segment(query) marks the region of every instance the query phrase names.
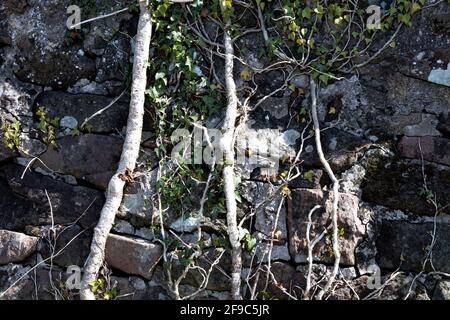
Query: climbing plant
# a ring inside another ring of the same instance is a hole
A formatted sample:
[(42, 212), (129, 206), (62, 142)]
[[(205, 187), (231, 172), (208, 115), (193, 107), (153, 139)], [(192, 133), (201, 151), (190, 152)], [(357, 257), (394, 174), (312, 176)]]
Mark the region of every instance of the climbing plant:
[[(166, 219), (190, 216), (213, 219), (226, 218), (229, 242), (221, 246), (231, 251), (233, 268), (232, 277), (232, 294), (234, 299), (240, 299), (241, 245), (249, 252), (256, 247), (256, 240), (249, 234), (251, 212), (237, 222), (236, 203), (242, 201), (236, 187), (241, 183), (234, 171), (234, 142), (239, 128), (248, 120), (248, 114), (266, 99), (278, 92), (297, 91), (292, 81), (296, 74), (310, 77), (311, 107), (309, 111), (303, 106), (298, 113), (298, 119), (308, 127), (312, 118), (317, 149), (321, 161), (333, 183), (333, 253), (335, 264), (332, 276), (318, 295), (319, 300), (331, 286), (339, 266), (339, 253), (338, 238), (342, 233), (337, 224), (338, 181), (321, 151), (319, 122), (317, 118), (316, 83), (324, 84), (343, 79), (345, 75), (369, 63), (388, 48), (396, 46), (395, 38), (401, 28), (412, 25), (412, 15), (425, 7), (425, 0), (393, 0), (375, 21), (375, 26), (367, 26), (368, 3), (362, 1), (290, 0), (284, 1), (196, 0), (190, 1), (152, 0), (146, 10), (141, 3), (139, 12), (141, 19), (150, 11), (152, 28), (151, 52), (147, 62), (147, 71), (149, 78), (145, 92), (147, 106), (153, 117), (156, 136), (156, 153), (160, 161), (157, 189), (158, 193), (160, 234), (157, 239), (164, 247), (164, 265), (168, 271), (169, 286), (175, 297), (180, 299), (179, 285), (190, 269), (201, 269), (204, 277), (200, 290), (205, 288), (210, 273), (194, 264), (202, 254), (203, 246), (200, 225), (197, 245), (185, 244), (174, 232), (169, 236), (165, 231)], [(180, 141), (173, 139), (175, 131), (182, 129), (192, 132), (196, 128), (207, 134), (208, 130), (201, 124), (210, 120), (213, 116), (224, 119), (217, 127), (222, 129), (221, 147), (225, 153), (225, 159), (220, 158), (208, 165), (196, 163), (188, 148), (180, 151), (186, 161), (181, 163), (171, 157), (171, 150)], [(256, 78), (274, 70), (281, 71), (284, 76), (282, 86), (269, 93), (259, 93)], [(257, 57), (260, 63), (250, 63), (247, 53), (255, 49), (237, 43), (245, 37), (263, 37), (263, 45), (258, 47)], [(294, 178), (291, 168), (298, 166), (301, 148), (290, 168), (279, 176), (283, 181), (280, 191), (283, 200), (290, 196), (288, 181)], [(173, 279), (171, 273), (174, 256), (184, 269), (179, 279)], [(199, 185), (204, 186), (203, 197), (193, 196)], [(138, 11), (138, 6), (134, 3), (128, 11)], [(270, 252), (267, 273), (270, 274)], [(289, 294), (284, 287), (283, 293)], [(211, 267), (218, 263), (217, 259)]]

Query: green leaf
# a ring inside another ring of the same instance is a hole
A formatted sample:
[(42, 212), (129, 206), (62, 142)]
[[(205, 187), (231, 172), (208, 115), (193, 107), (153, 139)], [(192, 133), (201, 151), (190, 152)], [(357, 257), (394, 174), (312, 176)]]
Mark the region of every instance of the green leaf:
[(311, 8), (307, 7), (303, 9), (301, 14), (303, 18), (308, 19), (308, 21), (311, 17)]
[(327, 85), (330, 78), (329, 76), (325, 74), (322, 74), (319, 76), (319, 80), (325, 84), (326, 85)]
[(310, 182), (313, 182), (313, 180), (315, 176), (315, 174), (313, 170), (308, 170), (310, 171), (305, 172), (303, 176), (304, 176), (304, 178)]
[(240, 193), (239, 195), (238, 191), (235, 191), (235, 198), (238, 203), (242, 203), (242, 199)]
[(411, 13), (414, 13), (420, 10), (421, 9), (421, 5), (418, 3), (413, 3), (411, 10)]
[(167, 84), (166, 74), (163, 72), (157, 72), (155, 75), (155, 80), (161, 80), (163, 81), (166, 86)]
[(247, 233), (244, 237), (244, 246), (247, 251), (251, 252), (255, 246), (256, 246), (257, 242), (256, 238), (255, 238), (249, 233)]

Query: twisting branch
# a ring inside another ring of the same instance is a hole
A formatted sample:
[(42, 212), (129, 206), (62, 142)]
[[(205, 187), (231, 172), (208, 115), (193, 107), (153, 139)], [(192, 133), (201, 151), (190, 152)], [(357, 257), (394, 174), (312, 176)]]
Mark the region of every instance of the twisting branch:
[(152, 28), (152, 24), (151, 15), (148, 8), (148, 1), (140, 0), (140, 15), (136, 40), (136, 52), (134, 57), (133, 72), (133, 81), (131, 91), (131, 98), (127, 126), (126, 135), (120, 160), (117, 171), (111, 179), (109, 183), (105, 203), (102, 209), (99, 221), (94, 231), (94, 235), (91, 245), (91, 252), (86, 262), (85, 272), (81, 284), (80, 295), (81, 299), (87, 300), (91, 300), (95, 299), (95, 295), (90, 290), (89, 284), (95, 280), (104, 261), (106, 240), (113, 225), (116, 213), (120, 206), (123, 195), (123, 189), (125, 185), (126, 176), (132, 174), (135, 168), (139, 152), (143, 123), (147, 64), (148, 59)]
[(333, 202), (331, 216), (332, 214), (332, 229), (333, 235), (332, 239), (333, 245), (333, 251), (335, 259), (334, 265), (332, 273), (325, 286), (319, 293), (317, 297), (320, 301), (331, 287), (338, 273), (339, 269), (340, 255), (338, 239), (338, 232), (337, 213), (339, 197), (339, 183), (324, 155), (321, 142), (320, 129), (317, 108), (317, 97), (315, 80), (311, 77), (310, 81), (311, 107), (311, 112), (313, 120), (316, 146), (317, 152), (320, 160), (331, 181), (333, 182)]
[(221, 0), (221, 9), (225, 23), (224, 30), (225, 62), (225, 80), (227, 95), (227, 106), (226, 113), (222, 129), (222, 136), (220, 141), (220, 145), (224, 155), (224, 166), (223, 171), (224, 189), (227, 211), (227, 220), (228, 232), (232, 250), (232, 265), (231, 294), (233, 299), (238, 300), (242, 299), (240, 291), (242, 262), (241, 252), (241, 248), (237, 223), (237, 206), (235, 196), (234, 167), (234, 148), (233, 144), (235, 128), (235, 123), (237, 116), (237, 111), (238, 99), (236, 93), (236, 86), (233, 75), (233, 68), (234, 50), (232, 40), (230, 33), (231, 22), (228, 11)]
[(320, 207), (321, 206), (317, 205), (315, 207), (311, 209), (308, 215), (308, 222), (306, 232), (306, 236), (308, 248), (308, 269), (305, 294), (303, 295), (308, 299), (309, 299), (309, 295), (311, 288), (311, 282), (313, 263), (313, 250), (316, 244), (322, 239), (326, 232), (322, 232), (318, 237), (316, 237), (312, 242), (310, 238), (310, 233), (313, 222), (312, 221), (312, 215), (315, 211), (319, 209)]

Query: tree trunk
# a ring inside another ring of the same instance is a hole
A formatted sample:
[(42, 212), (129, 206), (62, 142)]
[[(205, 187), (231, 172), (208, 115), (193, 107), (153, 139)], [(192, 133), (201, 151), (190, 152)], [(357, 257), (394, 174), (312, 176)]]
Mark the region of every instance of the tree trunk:
[(238, 300), (242, 299), (240, 291), (242, 262), (241, 253), (241, 248), (237, 223), (237, 206), (235, 196), (234, 165), (234, 150), (233, 139), (235, 131), (235, 123), (237, 115), (237, 109), (238, 99), (236, 95), (236, 87), (233, 75), (233, 68), (234, 50), (232, 41), (229, 30), (231, 23), (221, 0), (221, 7), (225, 23), (224, 37), (225, 55), (225, 80), (227, 95), (227, 105), (226, 114), (222, 130), (222, 137), (220, 143), (224, 156), (224, 166), (223, 170), (224, 190), (226, 200), (227, 214), (227, 224), (229, 237), (232, 249), (232, 278), (231, 283), (232, 287), (231, 292), (233, 299)]
[(121, 204), (126, 178), (133, 173), (139, 153), (142, 130), (144, 111), (145, 91), (147, 78), (146, 73), (152, 29), (151, 15), (147, 6), (148, 2), (140, 0), (140, 15), (136, 39), (136, 45), (133, 68), (132, 81), (131, 98), (125, 139), (121, 156), (117, 171), (111, 179), (108, 186), (105, 204), (102, 209), (99, 221), (95, 228), (91, 246), (91, 251), (86, 263), (84, 274), (81, 285), (80, 294), (80, 298), (84, 300), (94, 300), (95, 296), (90, 289), (90, 284), (97, 279), (98, 273), (104, 262), (105, 250), (106, 241), (114, 222), (115, 216)]

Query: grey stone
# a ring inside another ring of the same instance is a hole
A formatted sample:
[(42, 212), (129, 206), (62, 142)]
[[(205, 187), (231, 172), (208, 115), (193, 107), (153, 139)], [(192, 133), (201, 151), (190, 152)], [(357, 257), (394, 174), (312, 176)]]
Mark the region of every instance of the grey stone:
[(439, 119), (439, 123), (437, 128), (442, 134), (448, 138), (450, 137), (450, 118), (449, 113), (442, 113)]
[(94, 61), (84, 56), (77, 55), (78, 47), (77, 42), (67, 45), (70, 38), (65, 36), (67, 29), (65, 23), (60, 23), (67, 20), (67, 7), (71, 3), (67, 1), (30, 1), (23, 14), (10, 16), (7, 20), (12, 40), (12, 46), (15, 51), (15, 72), (18, 78), (25, 82), (30, 82), (45, 86), (51, 86), (59, 88), (66, 88), (81, 78), (89, 78), (95, 76), (95, 65)]
[[(73, 265), (81, 267), (83, 266), (90, 252), (90, 246), (93, 233), (91, 229), (83, 229), (76, 225), (59, 228), (56, 229), (55, 238), (48, 238), (43, 241), (39, 250), (45, 260), (46, 259), (53, 255), (55, 255), (52, 259), (52, 263), (61, 267), (68, 267)], [(50, 244), (54, 245), (53, 249)], [(48, 235), (48, 232), (44, 233)]]
[(289, 115), (289, 103), (290, 99), (289, 97), (285, 98), (282, 98), (270, 97), (266, 99), (260, 104), (260, 108), (265, 111), (270, 113), (269, 114), (277, 119), (281, 119)]
[[(117, 164), (120, 158), (122, 145), (122, 140), (111, 136), (107, 136), (90, 134), (84, 134), (77, 137), (66, 136), (56, 141), (58, 147), (50, 146), (45, 153), (41, 156), (41, 160), (51, 169), (64, 174), (68, 174), (92, 184), (99, 188), (106, 189), (109, 180), (117, 169)], [(35, 165), (41, 167), (46, 171), (46, 167), (35, 161)]]
[(115, 224), (114, 222), (113, 231), (114, 231), (118, 233), (125, 234), (134, 235), (135, 233), (134, 227), (127, 221), (123, 220), (117, 220), (117, 218)]
[(44, 153), (46, 151), (47, 147), (45, 144), (40, 141), (39, 140), (30, 138), (28, 134), (24, 133), (23, 132), (20, 136), (20, 147), (19, 151), (20, 155), (27, 157), (37, 157)]
[(177, 232), (191, 232), (195, 230), (199, 227), (201, 223), (201, 219), (198, 217), (194, 217), (190, 216), (192, 217), (181, 217), (175, 221), (169, 227)]
[(140, 228), (135, 230), (135, 236), (145, 239), (150, 241), (154, 239), (155, 235), (153, 230), (148, 228)]
[(12, 159), (13, 157), (17, 155), (16, 151), (8, 148), (4, 145), (3, 140), (4, 142), (3, 132), (0, 132), (0, 161), (4, 161)]
[[(285, 245), (278, 245), (274, 244), (272, 247), (272, 250), (270, 250), (270, 243), (259, 243), (251, 254), (255, 254), (255, 258), (252, 264), (263, 263), (267, 263), (269, 256), (269, 252), (271, 252), (270, 257), (272, 261), (289, 261), (291, 258), (287, 244)], [(250, 262), (249, 260), (246, 261)]]
[(325, 180), (327, 177), (321, 169), (313, 169), (307, 170), (305, 168), (301, 175), (294, 179), (289, 182), (289, 188), (298, 188), (317, 189), (321, 189), (321, 183), (326, 184)]
[(70, 129), (74, 129), (77, 127), (78, 123), (78, 122), (74, 117), (68, 116), (64, 116), (60, 121), (60, 125), (61, 127)]
[(0, 230), (0, 265), (5, 264), (18, 262), (22, 261), (32, 254), (35, 250), (39, 239), (36, 237), (32, 237), (21, 233), (4, 230)]
[[(65, 299), (70, 300), (76, 299), (78, 293), (69, 289), (65, 286), (68, 276), (65, 271), (58, 269), (55, 265), (51, 270), (44, 267), (35, 268), (31, 273), (31, 267), (14, 264), (9, 264), (4, 266), (0, 266), (0, 296), (0, 300), (61, 300)], [(66, 290), (57, 290), (64, 287)]]
[[(207, 290), (203, 290), (196, 295), (192, 297), (192, 300), (221, 300), (219, 301), (227, 300), (231, 300), (231, 293), (227, 291), (219, 291)], [(191, 295), (197, 292), (198, 288), (193, 286), (187, 285), (180, 285), (179, 291), (181, 296), (184, 297)]]
[[(31, 279), (29, 275), (24, 275), (29, 271), (31, 267), (14, 264), (9, 264), (4, 266), (0, 266), (0, 300), (9, 300), (30, 299), (33, 293), (34, 288)], [(25, 278), (17, 283), (15, 286), (11, 287), (13, 283), (19, 280), (22, 276)]]
[(361, 193), (360, 186), (366, 174), (366, 169), (361, 165), (357, 163), (349, 169), (342, 173), (340, 181), (339, 180), (340, 186), (340, 190), (345, 193), (351, 193), (359, 196)]
[[(361, 185), (362, 193), (362, 200), (368, 202), (411, 213), (422, 216), (435, 214), (436, 208), (426, 199), (426, 195), (422, 193), (424, 189), (422, 167), (421, 163), (414, 163), (410, 161), (399, 161), (391, 163), (384, 160), (378, 161), (374, 159), (368, 163), (366, 176)], [(428, 189), (434, 194), (438, 203), (448, 203), (448, 189), (450, 185), (449, 174), (449, 170), (444, 167), (442, 168), (428, 164), (425, 164), (423, 168), (426, 176)], [(450, 208), (442, 208), (442, 213), (447, 214), (450, 212)]]
[(285, 144), (285, 145), (294, 146), (296, 145), (296, 141), (301, 137), (301, 135), (298, 131), (291, 129), (282, 133), (281, 138), (281, 142)]
[(133, 238), (110, 234), (107, 240), (105, 254), (106, 263), (111, 267), (132, 275), (138, 275), (148, 279), (152, 279), (153, 270), (160, 259), (162, 255), (162, 248), (160, 245), (149, 242), (142, 239)]
[(442, 69), (440, 68), (431, 70), (430, 74), (428, 76), (428, 81), (438, 84), (440, 84), (445, 86), (450, 87), (450, 62), (447, 67), (447, 69)]
[(96, 58), (96, 64), (97, 74), (95, 78), (96, 82), (103, 82), (109, 80), (116, 80), (123, 81), (123, 72), (120, 72), (120, 67), (129, 63), (129, 54), (130, 42), (128, 37), (124, 35), (117, 35), (106, 45), (105, 50), (101, 57)]
[[(394, 74), (388, 77), (386, 85), (390, 87), (384, 105), (387, 105), (393, 108), (395, 114), (399, 115), (401, 114), (405, 115), (414, 112), (420, 113), (424, 110), (431, 114), (438, 115), (448, 110), (448, 105), (450, 97), (450, 93), (449, 89), (443, 86), (439, 86), (416, 79), (410, 77), (406, 77), (400, 74)], [(394, 126), (395, 124), (391, 122), (390, 126)]]
[[(257, 94), (262, 96), (272, 94), (276, 90), (280, 88), (284, 85), (284, 77), (282, 72), (278, 70), (274, 70), (268, 72), (255, 74), (255, 81), (258, 87), (258, 91)], [(280, 97), (284, 96), (282, 91), (272, 95), (275, 97)]]
[(268, 183), (245, 181), (240, 186), (240, 191), (242, 198), (248, 201), (256, 209), (255, 222), (255, 229), (269, 238), (273, 230), (281, 232), (279, 239), (287, 240), (286, 213), (286, 209), (284, 205), (281, 209), (278, 217), (278, 221), (275, 221), (278, 209), (282, 196), (280, 191), (272, 185)]
[(41, 215), (46, 215), (43, 211), (36, 208), (35, 207), (32, 201), (23, 198), (13, 192), (5, 179), (0, 178), (0, 191), (2, 195), (0, 198), (0, 212), (2, 212), (2, 219), (0, 219), (0, 229), (17, 230), (22, 230), (28, 224), (39, 224)]
[[(410, 223), (406, 221), (392, 221), (384, 220), (382, 226), (377, 242), (378, 259), (379, 263), (382, 268), (394, 269), (400, 266), (401, 270), (420, 272), (422, 269), (422, 265), (431, 242), (431, 235), (434, 229), (433, 223)], [(438, 270), (444, 272), (450, 272), (450, 266), (448, 262), (450, 258), (450, 238), (447, 236), (450, 231), (450, 225), (447, 223), (437, 223), (436, 230), (436, 242), (433, 248), (433, 266)], [(430, 264), (427, 264), (426, 270), (431, 270)]]
[[(213, 262), (221, 256), (218, 265), (220, 267), (213, 268), (207, 285), (205, 289), (216, 291), (229, 291), (231, 283), (228, 275), (231, 271), (231, 257), (228, 250), (223, 253), (224, 248), (209, 248), (204, 250), (202, 255), (196, 259), (196, 264), (205, 270), (209, 270), (211, 267), (211, 263)], [(198, 288), (203, 282), (203, 277), (197, 269), (191, 269), (181, 283), (185, 285), (190, 285)], [(185, 266), (176, 254), (172, 254), (171, 259), (173, 273), (172, 274), (173, 278), (179, 277), (185, 269)]]
[(157, 208), (155, 196), (156, 194), (156, 186), (158, 171), (157, 169), (148, 172), (140, 173), (132, 183), (126, 187), (121, 205), (119, 209), (120, 215), (129, 217), (131, 224), (138, 228), (152, 223), (152, 218), (154, 213)]
[[(123, 12), (112, 19), (101, 19), (94, 21), (89, 24), (89, 30), (83, 42), (83, 48), (88, 54), (99, 56), (104, 54), (107, 46), (118, 32), (119, 31), (129, 31), (123, 28), (128, 26), (133, 16), (127, 12)], [(87, 3), (80, 8), (89, 16), (99, 16), (113, 12), (122, 8), (122, 6), (128, 6), (132, 4), (132, 1), (127, 0), (122, 3), (112, 3), (107, 0), (96, 1), (95, 7)], [(126, 32), (127, 34), (131, 34), (130, 32)]]
[(160, 285), (151, 286), (148, 282), (138, 277), (132, 276), (127, 278), (123, 277), (113, 276), (111, 278), (111, 286), (117, 289), (118, 293), (115, 299), (120, 300), (165, 300), (169, 299), (166, 290)]
[[(348, 169), (355, 164), (358, 160), (371, 145), (369, 141), (365, 139), (335, 128), (330, 128), (322, 133), (321, 137), (323, 150), (325, 157), (329, 162), (332, 169), (337, 173)], [(316, 151), (316, 147), (314, 141), (307, 141), (305, 145), (305, 151), (307, 152), (302, 155), (303, 164), (306, 166), (320, 167), (321, 163)]]
[(105, 96), (116, 96), (120, 94), (122, 90), (122, 83), (119, 81), (110, 80), (112, 81), (106, 81), (102, 83), (98, 83), (93, 81), (89, 81), (88, 79), (81, 79), (66, 91), (69, 93), (76, 94), (93, 94)]
[(49, 201), (45, 193), (46, 190), (51, 202), (53, 214), (53, 219), (56, 224), (62, 224), (73, 223), (79, 219), (79, 223), (85, 227), (91, 227), (97, 222), (104, 199), (103, 195), (99, 191), (80, 186), (73, 186), (33, 172), (27, 172), (22, 179), (22, 174), (25, 168), (17, 165), (9, 165), (2, 168), (3, 172), (12, 191), (26, 199), (25, 203), (30, 206), (28, 210), (16, 212), (12, 211), (6, 211), (0, 223), (0, 227), (16, 227), (20, 228), (27, 224), (37, 225), (44, 224), (50, 224), (51, 220), (49, 206)]
[[(68, 128), (73, 129), (76, 127), (75, 122), (79, 125), (83, 124), (85, 120), (91, 116), (96, 112), (106, 107), (112, 102), (113, 98), (99, 95), (87, 94), (77, 94), (75, 95), (57, 91), (45, 91), (37, 97), (35, 104), (35, 108), (44, 107), (48, 117), (59, 117), (61, 120), (61, 127), (67, 127), (64, 118), (68, 117), (72, 118)], [(123, 97), (109, 108), (88, 122), (90, 132), (95, 133), (104, 133), (113, 132), (116, 130), (120, 130), (126, 125), (129, 103), (127, 99)], [(86, 128), (80, 128), (86, 130)]]
[(242, 129), (236, 142), (236, 147), (238, 151), (238, 158), (236, 162), (236, 168), (243, 178), (249, 179), (251, 174), (255, 169), (260, 168), (271, 169), (278, 170), (280, 159), (293, 159), (296, 154), (295, 146), (291, 145), (298, 137), (299, 133), (294, 130), (290, 130), (285, 135), (279, 129), (265, 128), (257, 128), (262, 125), (251, 119)]
[(271, 272), (277, 283), (274, 283), (273, 278), (265, 272), (261, 272), (256, 285), (256, 293), (258, 299), (265, 299), (288, 300), (291, 298), (284, 293), (283, 289), (295, 296), (300, 297), (302, 294), (302, 289), (305, 288), (305, 281), (304, 272), (298, 271), (289, 263), (276, 261), (271, 264)]
[(438, 120), (437, 116), (433, 115), (426, 114), (422, 114), (422, 120), (420, 123), (406, 126), (403, 131), (406, 136), (418, 137), (431, 136), (440, 136), (440, 132), (436, 128), (438, 124)]
[[(400, 274), (389, 282), (382, 292), (378, 299), (381, 300), (404, 300), (407, 296), (409, 300), (431, 300), (425, 288), (418, 282), (412, 283), (414, 276), (410, 274)], [(384, 283), (387, 279), (387, 276), (383, 276), (380, 283)]]
[(310, 76), (301, 74), (302, 75), (297, 75), (292, 78), (290, 82), (296, 86), (298, 88), (307, 88), (309, 85), (309, 77)]
[(404, 137), (399, 141), (398, 147), (400, 154), (404, 157), (417, 159), (421, 160), (422, 158), (427, 161), (439, 163), (445, 165), (450, 166), (450, 140), (443, 138), (426, 136), (424, 137)]

